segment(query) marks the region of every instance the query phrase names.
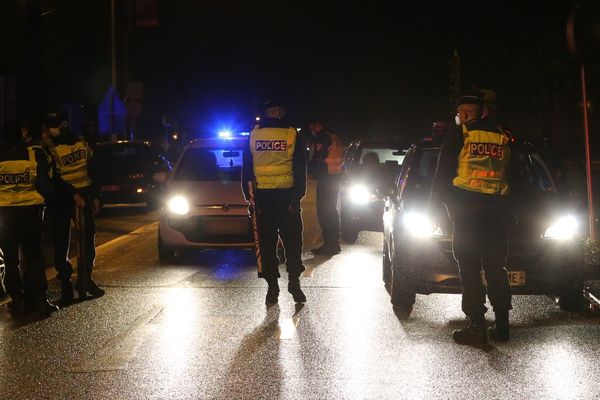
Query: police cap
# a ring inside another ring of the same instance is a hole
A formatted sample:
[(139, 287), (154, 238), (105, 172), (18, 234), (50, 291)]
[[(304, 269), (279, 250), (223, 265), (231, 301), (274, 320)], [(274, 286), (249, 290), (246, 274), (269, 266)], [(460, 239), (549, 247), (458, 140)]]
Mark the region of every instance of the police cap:
[(46, 114), (45, 119), (44, 119), (47, 126), (52, 127), (56, 127), (60, 126), (63, 122), (67, 120), (66, 116), (61, 112), (57, 111), (51, 111)]
[(285, 106), (284, 102), (279, 99), (273, 99), (266, 101), (263, 105), (263, 111), (265, 111), (271, 108), (280, 107), (285, 107)]
[(457, 102), (457, 106), (459, 106), (465, 104), (470, 104), (482, 106), (483, 102), (482, 97), (475, 93), (467, 93), (469, 94), (465, 94), (458, 98)]

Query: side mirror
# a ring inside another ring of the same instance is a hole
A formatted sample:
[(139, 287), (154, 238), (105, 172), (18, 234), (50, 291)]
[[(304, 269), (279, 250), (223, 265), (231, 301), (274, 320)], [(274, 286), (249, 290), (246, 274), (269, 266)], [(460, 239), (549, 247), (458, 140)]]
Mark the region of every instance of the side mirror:
[(169, 176), (169, 172), (165, 171), (161, 171), (153, 174), (153, 180), (158, 183), (166, 183), (167, 180)]

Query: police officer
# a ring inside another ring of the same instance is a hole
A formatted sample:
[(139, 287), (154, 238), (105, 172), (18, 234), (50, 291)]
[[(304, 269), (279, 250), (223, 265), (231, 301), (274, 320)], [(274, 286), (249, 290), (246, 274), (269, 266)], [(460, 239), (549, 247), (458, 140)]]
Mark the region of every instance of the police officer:
[(316, 196), (317, 217), (322, 231), (323, 245), (310, 251), (315, 254), (330, 256), (337, 254), (341, 251), (339, 242), (340, 228), (340, 216), (337, 208), (341, 175), (342, 151), (341, 141), (338, 135), (326, 131), (321, 122), (312, 122), (309, 127), (311, 134), (312, 155), (309, 165), (309, 171), (313, 178), (317, 181)]
[(487, 310), (484, 305), (486, 293), (481, 274), (482, 267), (487, 285), (487, 293), (495, 314), (495, 326), (489, 330), (490, 338), (497, 341), (509, 341), (509, 311), (511, 307), (511, 293), (505, 265), (508, 254), (507, 237), (504, 217), (509, 189), (507, 170), (510, 158), (509, 139), (491, 118), (482, 119), (483, 101), (476, 95), (465, 95), (459, 99), (456, 118), (459, 130), (448, 132), (443, 143), (432, 193), (432, 206), (436, 207), (440, 201), (445, 203), (453, 223), (453, 252), (459, 267), (462, 290), (462, 309), (470, 323), (465, 329), (455, 330), (452, 338), (459, 344), (481, 344), (487, 342), (484, 314)]
[[(28, 312), (38, 312), (46, 316), (59, 308), (48, 301), (46, 292), (48, 287), (44, 269), (41, 238), (41, 224), (45, 198), (49, 196), (52, 189), (46, 159), (41, 150), (26, 146), (22, 140), (20, 128), (15, 123), (5, 127), (0, 148), (0, 247), (4, 251), (5, 269), (5, 288), (11, 299), (9, 310), (14, 318)], [(19, 249), (20, 249), (24, 258), (20, 260)]]
[(296, 129), (285, 122), (286, 107), (279, 101), (272, 100), (264, 104), (264, 116), (251, 132), (249, 137), (248, 146), (245, 150), (242, 174), (242, 188), (246, 199), (254, 208), (257, 233), (259, 274), (268, 284), (266, 305), (277, 303), (279, 292), (278, 279), (280, 275), (278, 267), (277, 248), (278, 234), (282, 241), (285, 251), (285, 261), (289, 279), (288, 290), (297, 304), (305, 302), (306, 298), (300, 287), (300, 276), (304, 269), (301, 257), (303, 224), (301, 216), (300, 202), (306, 192), (306, 154)]
[(95, 298), (104, 295), (104, 291), (91, 279), (95, 256), (95, 228), (94, 217), (100, 210), (100, 192), (95, 183), (96, 168), (92, 155), (92, 151), (83, 138), (74, 136), (71, 132), (66, 118), (59, 113), (49, 113), (47, 121), (49, 134), (52, 140), (51, 151), (56, 170), (53, 179), (55, 187), (55, 195), (52, 202), (51, 212), (54, 219), (53, 234), (55, 258), (55, 265), (61, 285), (61, 305), (68, 305), (72, 303), (74, 296), (71, 278), (73, 268), (68, 258), (69, 250), (71, 220), (76, 217), (75, 208), (82, 210), (85, 221), (85, 228), (83, 234), (83, 239), (85, 243), (86, 265), (86, 278), (79, 276), (76, 287), (80, 299), (85, 299), (90, 295)]

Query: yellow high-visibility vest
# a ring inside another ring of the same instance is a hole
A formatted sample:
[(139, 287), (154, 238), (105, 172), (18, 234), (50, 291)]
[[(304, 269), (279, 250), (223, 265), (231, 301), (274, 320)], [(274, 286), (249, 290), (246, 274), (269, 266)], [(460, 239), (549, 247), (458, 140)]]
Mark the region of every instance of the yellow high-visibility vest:
[(506, 173), (510, 158), (510, 150), (508, 146), (508, 137), (501, 133), (482, 130), (468, 130), (466, 125), (462, 125), (464, 143), (459, 156), (459, 163), (456, 176), (453, 180), (453, 185), (463, 189), (479, 193), (505, 195), (509, 193), (509, 186), (507, 180)]
[(292, 159), (297, 140), (297, 131), (293, 128), (261, 128), (257, 127), (251, 131), (249, 141), (250, 148), (253, 158), (253, 166), (257, 187), (259, 189), (286, 189), (294, 187)]
[(52, 150), (55, 163), (61, 179), (78, 189), (89, 186), (91, 183), (88, 173), (88, 161), (92, 152), (85, 142), (78, 141), (72, 145), (60, 144), (55, 146)]
[(44, 198), (36, 189), (35, 185), (37, 177), (37, 163), (34, 149), (29, 148), (28, 153), (29, 156), (28, 160), (10, 160), (0, 162), (0, 206), (28, 206), (44, 204)]

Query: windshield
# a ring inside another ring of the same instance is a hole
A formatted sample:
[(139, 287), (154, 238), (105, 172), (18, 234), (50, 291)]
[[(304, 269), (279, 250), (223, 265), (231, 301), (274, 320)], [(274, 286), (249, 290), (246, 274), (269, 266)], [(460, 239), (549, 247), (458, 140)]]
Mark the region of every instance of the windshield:
[(358, 160), (358, 165), (365, 166), (375, 165), (376, 166), (382, 166), (386, 165), (401, 166), (405, 156), (404, 154), (399, 154), (399, 149), (389, 148), (373, 148), (365, 147), (361, 149), (360, 157)]
[(130, 167), (136, 165), (144, 164), (150, 161), (150, 152), (146, 145), (121, 144), (117, 145), (103, 146), (98, 146), (95, 151), (95, 155), (98, 161), (99, 165), (107, 165), (114, 169), (118, 169)]
[(192, 148), (187, 150), (179, 164), (173, 180), (186, 181), (218, 181), (225, 182), (240, 181), (241, 177), (242, 159), (242, 149), (236, 149)]
[[(517, 149), (512, 151), (509, 169), (509, 179), (510, 191), (515, 194), (536, 195), (544, 195), (553, 194), (557, 191), (547, 166), (538, 153), (537, 153)], [(439, 152), (439, 149), (423, 149), (416, 152), (414, 161), (411, 168), (410, 185), (413, 191), (421, 192), (428, 195), (436, 171)]]

